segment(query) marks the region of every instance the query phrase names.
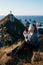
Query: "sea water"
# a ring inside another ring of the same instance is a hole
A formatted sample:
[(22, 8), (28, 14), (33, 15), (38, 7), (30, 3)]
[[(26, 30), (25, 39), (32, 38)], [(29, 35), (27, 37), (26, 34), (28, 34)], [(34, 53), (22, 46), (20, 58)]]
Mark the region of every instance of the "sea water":
[[(43, 16), (14, 16), (18, 19), (22, 21), (21, 22), (25, 25), (26, 21), (24, 20), (30, 21), (28, 22), (33, 23), (34, 19), (36, 22), (41, 22), (41, 23), (43, 27)], [(0, 16), (0, 20), (4, 18), (6, 16)]]
[(24, 20), (30, 21), (28, 22), (33, 23), (34, 19), (36, 22), (41, 22), (41, 23), (43, 27), (43, 16), (16, 16), (17, 19), (18, 17), (19, 21), (20, 19), (22, 23), (25, 24), (27, 22)]

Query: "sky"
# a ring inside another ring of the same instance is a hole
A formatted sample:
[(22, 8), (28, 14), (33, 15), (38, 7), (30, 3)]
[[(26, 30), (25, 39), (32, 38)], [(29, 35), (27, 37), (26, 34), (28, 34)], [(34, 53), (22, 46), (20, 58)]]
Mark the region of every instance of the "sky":
[(16, 15), (43, 15), (43, 0), (0, 0), (0, 15), (6, 15), (10, 13), (11, 10), (13, 14)]

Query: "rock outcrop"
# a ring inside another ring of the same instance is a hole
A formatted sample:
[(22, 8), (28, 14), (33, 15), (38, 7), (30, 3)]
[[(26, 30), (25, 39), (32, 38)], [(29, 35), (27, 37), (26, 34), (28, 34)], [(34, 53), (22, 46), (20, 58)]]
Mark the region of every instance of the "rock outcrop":
[(21, 21), (16, 18), (13, 14), (9, 14), (6, 16), (1, 20), (0, 21), (0, 43), (3, 45), (2, 43), (6, 44), (7, 42), (8, 44), (10, 39), (10, 44), (12, 40), (12, 43), (16, 41), (19, 41), (17, 40), (23, 37), (23, 35), (22, 34), (25, 28)]

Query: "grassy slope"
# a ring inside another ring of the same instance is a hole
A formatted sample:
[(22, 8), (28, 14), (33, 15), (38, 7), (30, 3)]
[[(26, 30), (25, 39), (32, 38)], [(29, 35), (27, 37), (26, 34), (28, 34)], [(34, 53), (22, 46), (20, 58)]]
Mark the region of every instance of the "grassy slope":
[[(34, 62), (31, 64), (29, 62), (30, 58), (29, 60), (30, 55), (29, 57), (30, 51), (26, 50), (24, 53), (24, 51), (19, 55), (18, 55), (20, 59), (21, 57), (21, 61), (16, 60), (18, 59), (13, 59), (15, 58), (11, 56), (7, 56), (7, 53), (11, 53), (14, 48), (22, 44), (19, 44), (22, 42), (18, 42), (18, 44), (14, 44), (8, 47), (6, 46), (0, 49), (0, 64), (3, 65), (10, 65), (8, 64), (13, 65), (11, 64), (16, 65), (32, 65), (32, 64), (35, 65), (43, 65), (43, 52), (40, 52), (41, 61)], [(41, 36), (40, 41), (42, 39), (43, 40), (42, 37), (43, 39), (43, 36)], [(39, 47), (42, 48), (43, 48), (43, 47)], [(43, 42), (42, 41), (42, 43), (43, 43)], [(37, 53), (38, 53), (38, 52), (37, 51)], [(38, 56), (38, 58), (39, 58), (39, 57)]]

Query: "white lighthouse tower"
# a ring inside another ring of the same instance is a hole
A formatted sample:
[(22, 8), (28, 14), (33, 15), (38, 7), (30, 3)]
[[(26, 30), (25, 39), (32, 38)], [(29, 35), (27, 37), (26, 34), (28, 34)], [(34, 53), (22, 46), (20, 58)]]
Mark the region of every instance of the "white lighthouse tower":
[(12, 12), (11, 10), (9, 16), (10, 14), (9, 19), (11, 22), (14, 22), (14, 17), (12, 13)]
[(10, 14), (12, 14), (12, 11), (10, 11)]

